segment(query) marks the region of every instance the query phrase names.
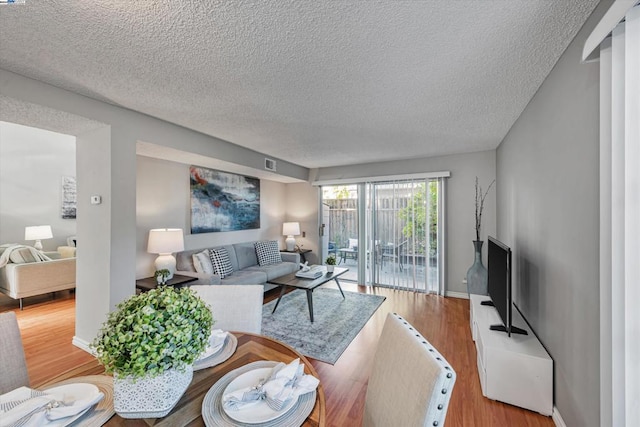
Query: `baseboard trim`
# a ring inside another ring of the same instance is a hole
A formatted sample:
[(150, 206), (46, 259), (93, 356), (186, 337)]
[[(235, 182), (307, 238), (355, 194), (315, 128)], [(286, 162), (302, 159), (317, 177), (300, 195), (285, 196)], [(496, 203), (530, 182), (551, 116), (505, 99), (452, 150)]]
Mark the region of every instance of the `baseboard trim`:
[(450, 291), (446, 291), (445, 296), (448, 297), (465, 299), (469, 299), (469, 295), (467, 293), (463, 292)]
[(567, 427), (559, 412), (558, 408), (554, 405), (553, 410), (552, 419), (557, 427)]
[(96, 356), (95, 351), (90, 347), (90, 343), (77, 337), (78, 336), (74, 336), (72, 340), (72, 344), (77, 347), (81, 349), (94, 356)]

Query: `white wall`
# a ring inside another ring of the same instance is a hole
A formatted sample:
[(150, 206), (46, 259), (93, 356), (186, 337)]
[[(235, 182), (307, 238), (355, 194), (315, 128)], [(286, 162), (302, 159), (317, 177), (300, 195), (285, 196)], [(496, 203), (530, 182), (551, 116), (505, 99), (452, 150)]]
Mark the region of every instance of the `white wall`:
[(554, 360), (555, 404), (567, 426), (599, 426), (599, 186), (599, 65), (595, 63), (582, 64), (580, 58), (585, 39), (608, 5), (601, 4), (568, 48), (499, 147), (497, 155), (498, 205), (498, 237), (513, 248), (515, 301)]
[(146, 252), (149, 229), (155, 228), (182, 228), (185, 234), (185, 250), (210, 247), (225, 244), (267, 239), (278, 240), (283, 248), (282, 224), (285, 220), (286, 197), (285, 197), (287, 185), (263, 179), (260, 180), (261, 212), (260, 229), (212, 233), (190, 234), (190, 204), (189, 181), (189, 165), (137, 155), (136, 204), (137, 221), (136, 230), (136, 278), (152, 276), (154, 269), (154, 261), (157, 256)]
[[(112, 193), (112, 137), (110, 128), (106, 126), (101, 128), (86, 132), (77, 136), (77, 168), (78, 176), (84, 178), (78, 181), (78, 220), (77, 233), (78, 241), (76, 271), (76, 331), (74, 342), (84, 344), (91, 341), (99, 327), (106, 319), (105, 315), (118, 302), (134, 291), (135, 282), (126, 279), (130, 267), (126, 262), (118, 264), (120, 258), (131, 255), (120, 247), (112, 247), (111, 243), (114, 230), (132, 235), (126, 222), (119, 217), (112, 217), (112, 211), (122, 205)], [(102, 196), (102, 203), (98, 205), (90, 204), (90, 195)], [(119, 172), (121, 176), (128, 176), (123, 165)], [(118, 250), (120, 254), (114, 255)]]
[[(110, 309), (135, 291), (137, 238), (136, 227), (136, 144), (140, 141), (172, 148), (257, 169), (264, 168), (264, 154), (126, 109), (92, 99), (0, 69), (0, 95), (29, 104), (33, 104), (83, 117), (105, 125), (96, 132), (89, 132), (85, 135), (77, 135), (78, 147), (78, 205), (77, 234), (79, 241), (78, 253), (76, 331), (75, 344), (82, 346), (91, 341)], [(306, 168), (278, 159), (279, 175), (305, 180), (309, 174)], [(102, 195), (104, 204), (95, 207), (89, 204), (89, 195)], [(276, 225), (269, 227), (269, 233), (274, 232)], [(82, 154), (80, 148), (81, 136), (83, 140)], [(94, 162), (81, 164), (84, 160)]]
[[(451, 171), (451, 176), (447, 180), (447, 196), (446, 200), (447, 218), (447, 278), (446, 291), (451, 292), (467, 293), (466, 286), (462, 282), (469, 267), (473, 264), (474, 254), (472, 242), (475, 238), (475, 177), (477, 176), (484, 189), (495, 179), (495, 150), (487, 151), (430, 158), (356, 165), (342, 167), (324, 168), (317, 171), (316, 180), (324, 180), (345, 179), (372, 176), (380, 176), (443, 171)], [(496, 235), (496, 192), (492, 188), (486, 199), (481, 234), (481, 239), (486, 241), (487, 235)], [(486, 244), (482, 251), (486, 267)]]
[(76, 137), (6, 122), (0, 122), (0, 243), (16, 243), (33, 245), (35, 241), (24, 241), (24, 231), (26, 226), (39, 225), (51, 225), (53, 238), (42, 241), (44, 251), (53, 251), (59, 246), (67, 244), (67, 237), (76, 234), (76, 219), (62, 219), (61, 213), (62, 199), (62, 176), (76, 176), (75, 154), (76, 150)]

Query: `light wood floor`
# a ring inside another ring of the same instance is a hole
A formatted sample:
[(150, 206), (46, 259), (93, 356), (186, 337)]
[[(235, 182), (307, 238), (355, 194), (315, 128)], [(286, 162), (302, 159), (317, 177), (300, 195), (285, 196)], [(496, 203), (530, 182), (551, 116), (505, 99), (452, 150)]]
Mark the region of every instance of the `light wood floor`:
[[(372, 357), (387, 313), (396, 312), (404, 317), (440, 351), (458, 373), (446, 421), (446, 426), (554, 426), (551, 418), (509, 405), (490, 400), (482, 396), (476, 366), (476, 353), (469, 329), (469, 300), (448, 298), (383, 289), (373, 289), (344, 283), (345, 290), (386, 295), (386, 300), (343, 354), (335, 365), (312, 360), (325, 389), (328, 427), (360, 426)], [(0, 299), (0, 311), (15, 309), (22, 334), (31, 382), (35, 386), (80, 363), (91, 359), (91, 356), (71, 344), (75, 326), (75, 303), (73, 294), (58, 293), (54, 302), (47, 298), (36, 300), (28, 299), (23, 312), (12, 307), (18, 305)], [(264, 296), (266, 302), (278, 297), (273, 291)]]

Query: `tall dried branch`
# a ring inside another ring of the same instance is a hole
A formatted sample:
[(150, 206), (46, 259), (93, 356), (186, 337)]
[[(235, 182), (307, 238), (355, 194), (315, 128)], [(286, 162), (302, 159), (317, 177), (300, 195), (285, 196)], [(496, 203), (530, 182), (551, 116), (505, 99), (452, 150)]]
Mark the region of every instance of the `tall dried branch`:
[(475, 218), (476, 236), (476, 240), (480, 242), (480, 232), (481, 228), (482, 214), (484, 206), (484, 202), (487, 195), (491, 188), (495, 182), (495, 178), (491, 183), (485, 192), (483, 192), (482, 188), (479, 184), (478, 178), (476, 175), (475, 186)]

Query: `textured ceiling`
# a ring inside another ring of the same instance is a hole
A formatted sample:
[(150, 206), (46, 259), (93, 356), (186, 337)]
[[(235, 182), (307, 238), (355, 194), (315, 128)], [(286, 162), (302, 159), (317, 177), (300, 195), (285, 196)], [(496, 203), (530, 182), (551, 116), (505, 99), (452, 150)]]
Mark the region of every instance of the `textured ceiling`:
[(105, 126), (104, 124), (79, 116), (42, 106), (25, 102), (4, 96), (0, 95), (0, 121), (14, 123), (26, 126), (30, 126), (51, 131), (75, 136)]
[(300, 0), (257, 1), (27, 0), (26, 5), (0, 6), (0, 67), (5, 69), (95, 98), (154, 116), (302, 166), (320, 167), (495, 149), (596, 5), (598, 0), (526, 0), (330, 1)]

